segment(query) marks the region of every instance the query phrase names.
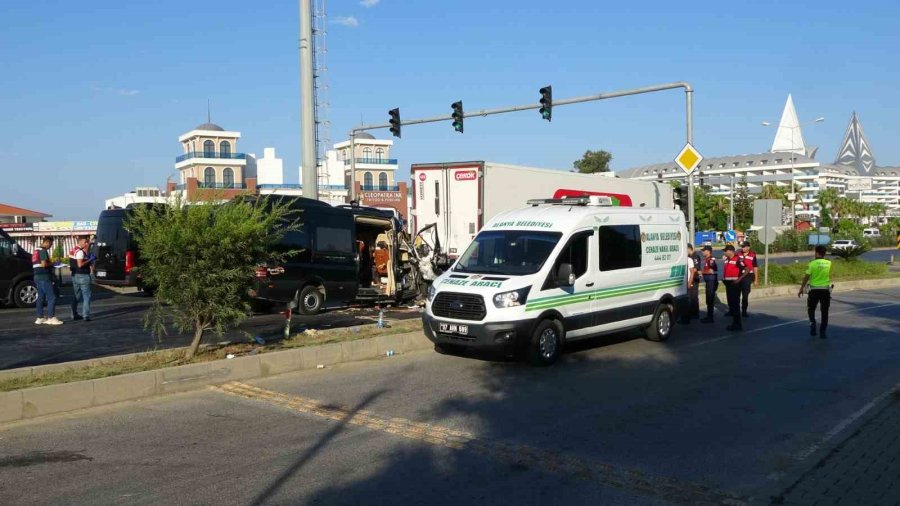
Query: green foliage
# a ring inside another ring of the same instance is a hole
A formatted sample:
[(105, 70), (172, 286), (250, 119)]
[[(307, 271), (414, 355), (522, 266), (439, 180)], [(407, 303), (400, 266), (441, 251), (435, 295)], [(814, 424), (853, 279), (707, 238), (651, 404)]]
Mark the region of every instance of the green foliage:
[[(850, 261), (836, 258), (832, 263), (831, 279), (835, 280), (886, 276), (888, 271), (886, 264), (870, 262), (860, 260)], [(805, 274), (808, 262), (802, 262), (782, 265), (769, 263), (769, 284), (794, 284), (799, 285)]]
[[(244, 296), (252, 284), (256, 266), (267, 262), (281, 260), (287, 253), (275, 253), (273, 247), (285, 232), (299, 228), (295, 212), (289, 211), (288, 204), (264, 199), (247, 199), (223, 204), (174, 202), (161, 208), (139, 207), (125, 226), (134, 233), (141, 252), (141, 275), (147, 284), (155, 287), (155, 301), (144, 322), (159, 339), (166, 333), (165, 322), (170, 318), (175, 328), (181, 332), (193, 331), (194, 339), (186, 355), (190, 359), (196, 352), (204, 332), (210, 330), (220, 335), (249, 316), (249, 308)], [(163, 304), (170, 306), (164, 314)]]
[(740, 180), (734, 194), (734, 208), (735, 230), (747, 230), (752, 225), (754, 198), (749, 192), (746, 176)]
[(65, 256), (63, 250), (62, 242), (58, 240), (55, 244), (51, 257), (51, 261), (54, 263), (62, 262), (65, 260)]
[(604, 150), (595, 151), (587, 150), (581, 159), (572, 163), (577, 172), (586, 174), (604, 172), (610, 172), (610, 164), (613, 158), (612, 154)]

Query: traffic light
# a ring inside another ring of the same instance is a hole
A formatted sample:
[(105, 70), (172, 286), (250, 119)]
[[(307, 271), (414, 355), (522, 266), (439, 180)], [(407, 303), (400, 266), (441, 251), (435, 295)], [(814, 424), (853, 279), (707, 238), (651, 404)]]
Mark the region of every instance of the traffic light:
[(683, 185), (679, 185), (673, 189), (674, 195), (674, 202), (676, 206), (684, 212), (686, 219), (688, 215), (688, 194), (687, 187)]
[(540, 109), (540, 113), (543, 119), (546, 119), (547, 121), (551, 121), (552, 113), (552, 86), (548, 86), (541, 88), (539, 91), (541, 95), (540, 103), (542, 107)]
[(464, 129), (464, 116), (463, 105), (462, 101), (458, 101), (451, 104), (452, 111), (452, 117), (453, 121), (452, 126), (456, 132), (463, 133)]
[(401, 124), (400, 113), (399, 108), (395, 108), (389, 111), (390, 118), (389, 122), (391, 126), (390, 127), (390, 131), (392, 135), (398, 138), (401, 138)]

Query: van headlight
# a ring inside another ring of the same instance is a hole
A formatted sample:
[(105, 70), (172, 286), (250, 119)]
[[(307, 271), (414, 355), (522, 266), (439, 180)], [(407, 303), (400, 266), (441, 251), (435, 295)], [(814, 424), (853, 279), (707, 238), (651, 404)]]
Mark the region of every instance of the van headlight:
[(428, 286), (426, 296), (427, 300), (429, 301), (433, 300), (434, 297), (436, 293), (436, 289), (434, 285), (432, 284)]
[(505, 308), (519, 306), (525, 304), (530, 287), (526, 287), (521, 289), (495, 294), (492, 300), (496, 308)]

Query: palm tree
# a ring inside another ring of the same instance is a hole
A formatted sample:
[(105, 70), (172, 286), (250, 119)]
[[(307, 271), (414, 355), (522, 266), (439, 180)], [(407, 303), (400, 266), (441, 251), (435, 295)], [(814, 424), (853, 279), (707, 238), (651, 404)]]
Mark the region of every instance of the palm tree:
[(833, 209), (833, 207), (840, 197), (836, 189), (832, 188), (827, 188), (827, 189), (820, 191), (817, 197), (818, 204), (820, 208), (820, 216), (823, 211), (828, 210), (828, 214), (831, 215), (832, 221), (835, 222), (837, 218), (833, 214), (837, 211)]

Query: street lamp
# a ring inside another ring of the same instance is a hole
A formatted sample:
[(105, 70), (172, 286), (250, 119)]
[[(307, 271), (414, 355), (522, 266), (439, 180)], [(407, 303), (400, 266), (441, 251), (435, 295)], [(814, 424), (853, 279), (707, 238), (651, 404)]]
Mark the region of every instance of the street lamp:
[[(794, 198), (790, 198), (792, 214), (791, 222), (792, 230), (796, 230), (795, 216), (796, 214), (796, 197), (794, 175), (794, 162), (796, 153), (794, 151), (795, 147), (794, 136), (794, 131), (802, 127), (815, 123), (820, 123), (825, 121), (825, 117), (819, 117), (812, 121), (794, 126), (787, 126), (779, 125), (778, 128), (785, 128), (790, 129), (791, 133), (790, 161), (791, 165), (791, 194)], [(771, 126), (773, 124), (767, 121), (762, 121), (762, 126), (767, 127)]]

